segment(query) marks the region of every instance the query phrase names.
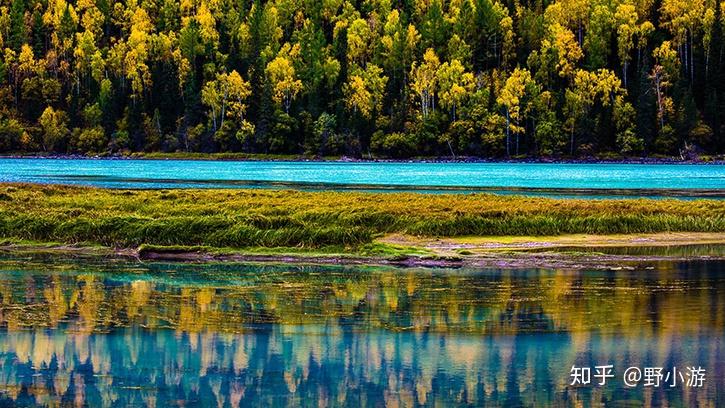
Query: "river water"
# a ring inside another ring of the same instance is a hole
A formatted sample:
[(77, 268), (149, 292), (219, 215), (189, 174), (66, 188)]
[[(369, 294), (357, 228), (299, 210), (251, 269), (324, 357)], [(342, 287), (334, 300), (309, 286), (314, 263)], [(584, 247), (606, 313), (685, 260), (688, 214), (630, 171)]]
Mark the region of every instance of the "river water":
[[(385, 267), (258, 265), (225, 263), (203, 264), (152, 263), (51, 257), (5, 258), (0, 259), (0, 405), (67, 405), (338, 406), (422, 405), (567, 406), (614, 405), (725, 406), (725, 261), (641, 262), (633, 270), (571, 271), (548, 269), (481, 269), (477, 270), (403, 269)], [(627, 387), (623, 375), (630, 368), (662, 368), (662, 374), (675, 372), (666, 384), (646, 386), (644, 377)], [(591, 368), (591, 384), (572, 386), (571, 367)], [(612, 376), (599, 386), (594, 366), (612, 365)], [(688, 385), (692, 371), (703, 368), (702, 387)]]
[(431, 192), (450, 191), (490, 191), (494, 192), (543, 195), (603, 197), (627, 195), (644, 196), (725, 196), (725, 165), (607, 164), (534, 164), (512, 163), (383, 163), (223, 161), (164, 160), (36, 159), (0, 159), (0, 182), (19, 182), (76, 184), (116, 188), (173, 188), (196, 187), (204, 188), (221, 187), (239, 188), (260, 187), (287, 187), (307, 189), (317, 189), (416, 190)]

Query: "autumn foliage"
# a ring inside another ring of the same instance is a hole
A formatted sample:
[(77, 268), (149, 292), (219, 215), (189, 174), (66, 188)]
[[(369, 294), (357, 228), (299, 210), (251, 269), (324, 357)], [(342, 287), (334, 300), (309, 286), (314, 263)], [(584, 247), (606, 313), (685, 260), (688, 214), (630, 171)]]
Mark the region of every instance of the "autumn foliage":
[(549, 2), (530, 0), (411, 0), (407, 1), (217, 0), (2, 0), (0, 8), (0, 152), (112, 153), (123, 152), (242, 152), (246, 153), (407, 157), (414, 156), (580, 156), (594, 154), (639, 155), (644, 154), (685, 155), (723, 152), (724, 77), (722, 29), (725, 18), (720, 0), (662, 0), (560, 0)]

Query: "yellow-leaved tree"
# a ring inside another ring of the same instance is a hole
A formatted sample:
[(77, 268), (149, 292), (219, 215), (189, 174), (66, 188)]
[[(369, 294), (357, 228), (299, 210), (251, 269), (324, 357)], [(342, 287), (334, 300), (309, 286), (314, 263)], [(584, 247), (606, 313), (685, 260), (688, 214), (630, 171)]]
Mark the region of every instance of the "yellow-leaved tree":
[(411, 72), (411, 89), (420, 97), (421, 111), (424, 118), (432, 111), (435, 110), (435, 95), (437, 83), (437, 74), (440, 66), (440, 62), (436, 54), (432, 48), (428, 48), (423, 57), (423, 62), (419, 65), (413, 62)]
[(527, 89), (535, 84), (530, 72), (526, 69), (516, 68), (506, 81), (497, 99), (497, 103), (503, 106), (505, 112), (506, 126), (506, 154), (510, 156), (510, 144), (511, 134), (514, 134), (517, 138), (516, 146), (518, 151), (518, 136), (524, 132), (524, 127), (520, 126), (522, 118), (522, 100), (527, 93)]
[(286, 42), (282, 47), (276, 58), (275, 58), (267, 64), (266, 73), (273, 90), (273, 98), (275, 102), (282, 105), (288, 114), (293, 101), (302, 88), (302, 83), (297, 77), (293, 62), (293, 59), (297, 58), (299, 51), (299, 45), (291, 46)]
[(346, 97), (346, 106), (355, 113), (359, 113), (364, 119), (370, 119), (379, 111), (388, 77), (383, 74), (383, 70), (374, 64), (369, 63), (364, 70), (360, 67), (354, 66), (351, 74), (348, 83), (344, 85), (343, 91)]

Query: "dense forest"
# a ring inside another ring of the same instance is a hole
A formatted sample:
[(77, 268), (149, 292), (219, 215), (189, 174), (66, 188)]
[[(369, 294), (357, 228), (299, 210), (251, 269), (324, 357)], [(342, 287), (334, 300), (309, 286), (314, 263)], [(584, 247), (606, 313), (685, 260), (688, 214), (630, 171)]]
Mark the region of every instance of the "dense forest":
[(0, 152), (112, 153), (140, 151), (236, 152), (379, 157), (441, 156), (493, 156), (684, 155), (722, 152), (725, 144), (725, 48), (722, 42), (725, 6), (720, 0), (434, 0), (125, 0), (1, 0), (0, 15)]

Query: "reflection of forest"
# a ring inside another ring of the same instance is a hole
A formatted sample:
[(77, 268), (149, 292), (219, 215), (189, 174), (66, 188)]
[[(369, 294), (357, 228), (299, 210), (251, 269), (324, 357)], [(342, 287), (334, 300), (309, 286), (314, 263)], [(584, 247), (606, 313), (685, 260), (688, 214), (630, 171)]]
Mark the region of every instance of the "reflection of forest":
[(0, 281), (0, 324), (12, 330), (24, 327), (55, 327), (62, 322), (68, 322), (75, 331), (91, 332), (132, 325), (148, 328), (171, 328), (186, 332), (204, 331), (239, 332), (248, 324), (270, 323), (293, 324), (325, 323), (367, 328), (488, 334), (511, 334), (542, 331), (573, 332), (574, 336), (591, 331), (652, 336), (672, 332), (712, 330), (722, 332), (725, 325), (725, 302), (713, 302), (725, 296), (725, 279), (721, 275), (722, 263), (660, 263), (655, 270), (601, 272), (536, 270), (471, 272), (463, 271), (334, 268), (326, 267), (255, 268), (251, 266), (215, 265), (180, 265), (177, 271), (169, 264), (135, 265), (117, 265), (108, 270), (67, 264), (52, 272), (5, 265)]
[[(725, 280), (722, 263), (659, 264), (654, 271), (619, 272), (511, 271), (445, 271), (341, 268), (267, 268), (220, 265), (118, 265), (103, 271), (90, 266), (61, 265), (49, 272), (6, 262), (0, 275), (0, 323), (6, 328), (0, 338), (0, 390), (13, 401), (52, 404), (65, 397), (67, 402), (161, 404), (181, 399), (200, 399), (205, 405), (257, 403), (296, 405), (302, 400), (355, 405), (378, 399), (402, 403), (492, 402), (536, 405), (538, 401), (598, 401), (604, 398), (631, 398), (641, 401), (657, 401), (665, 390), (629, 394), (613, 387), (584, 392), (566, 392), (570, 365), (608, 363), (623, 368), (632, 365), (712, 364), (725, 358), (719, 339), (725, 330)], [(713, 397), (723, 382), (721, 374), (698, 393), (681, 387), (666, 397), (686, 403)]]

